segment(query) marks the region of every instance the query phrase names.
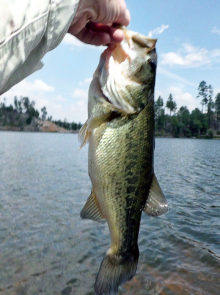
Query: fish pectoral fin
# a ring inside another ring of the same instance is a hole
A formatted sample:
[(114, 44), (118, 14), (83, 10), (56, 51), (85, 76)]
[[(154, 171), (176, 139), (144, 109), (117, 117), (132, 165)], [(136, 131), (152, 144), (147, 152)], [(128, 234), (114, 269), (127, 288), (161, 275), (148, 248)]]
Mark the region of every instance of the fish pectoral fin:
[(87, 143), (90, 137), (93, 130), (98, 127), (102, 124), (112, 120), (113, 119), (117, 117), (121, 116), (122, 113), (119, 110), (109, 103), (100, 103), (95, 106), (93, 110), (93, 114), (90, 117), (84, 124), (81, 128), (79, 132), (79, 140), (81, 144), (81, 148)]
[(80, 147), (81, 148), (86, 144), (90, 136), (90, 133), (88, 127), (88, 119), (83, 125), (80, 130), (78, 136), (78, 138), (81, 144)]
[(165, 197), (161, 189), (157, 179), (155, 175), (154, 174), (152, 181), (148, 197), (143, 211), (147, 214), (151, 216), (159, 216), (167, 212), (168, 210), (168, 205)]
[(104, 222), (105, 220), (105, 218), (102, 213), (99, 205), (97, 199), (96, 201), (96, 196), (94, 192), (92, 191), (86, 203), (80, 213), (81, 218), (86, 219), (90, 219), (99, 222)]
[(106, 117), (102, 116), (104, 117), (93, 117), (87, 120), (81, 128), (79, 132), (79, 137), (78, 137), (81, 144), (80, 148), (82, 148), (88, 141), (91, 135), (92, 131), (106, 121)]

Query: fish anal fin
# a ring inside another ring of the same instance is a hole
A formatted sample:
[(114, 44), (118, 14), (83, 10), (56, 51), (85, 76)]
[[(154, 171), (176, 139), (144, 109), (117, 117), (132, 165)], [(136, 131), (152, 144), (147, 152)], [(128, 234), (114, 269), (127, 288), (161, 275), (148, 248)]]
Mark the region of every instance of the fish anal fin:
[(154, 174), (152, 181), (148, 197), (143, 211), (147, 214), (151, 216), (159, 216), (167, 212), (168, 210), (168, 205), (165, 197), (161, 189), (157, 179), (155, 175)]
[(105, 218), (102, 213), (99, 205), (96, 199), (95, 193), (92, 191), (86, 202), (86, 203), (81, 211), (80, 216), (84, 219), (90, 219), (99, 222), (104, 222), (105, 220)]

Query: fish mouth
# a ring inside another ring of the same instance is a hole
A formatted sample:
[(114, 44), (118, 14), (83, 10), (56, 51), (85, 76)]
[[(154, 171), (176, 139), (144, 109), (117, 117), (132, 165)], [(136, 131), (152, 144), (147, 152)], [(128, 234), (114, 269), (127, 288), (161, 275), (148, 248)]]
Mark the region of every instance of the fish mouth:
[(123, 62), (128, 58), (130, 58), (128, 53), (125, 50), (120, 43), (118, 44), (109, 44), (109, 45), (106, 50), (102, 53), (101, 58), (101, 62), (104, 66), (106, 71), (110, 70), (109, 69), (109, 61), (111, 57), (119, 64)]
[[(120, 43), (109, 44), (105, 51), (102, 53), (98, 69), (98, 77), (100, 89), (104, 99), (118, 109), (128, 114), (133, 114), (140, 110), (139, 103), (136, 98), (137, 91), (142, 87), (146, 80), (143, 80), (144, 75), (144, 71), (146, 71), (146, 75), (148, 76), (154, 75), (156, 70), (156, 56), (155, 45), (157, 40), (155, 39), (148, 38), (140, 34), (124, 29), (124, 40)], [(149, 68), (144, 66), (149, 63)]]
[[(102, 53), (100, 61), (100, 75), (101, 73), (99, 80), (100, 89), (102, 93), (104, 99), (109, 103), (113, 105), (116, 109), (130, 113), (133, 113), (133, 109), (131, 110), (127, 109), (125, 110), (123, 106), (121, 106), (120, 102), (114, 99), (111, 99), (111, 95), (105, 91), (105, 86), (108, 82), (109, 76), (110, 69), (110, 65), (111, 63), (120, 64), (126, 60), (126, 59), (130, 59), (130, 58), (129, 54), (124, 50), (120, 43), (116, 44), (109, 44), (109, 45), (106, 50)], [(112, 91), (117, 93), (116, 89), (112, 89), (115, 87), (112, 85), (111, 89)]]

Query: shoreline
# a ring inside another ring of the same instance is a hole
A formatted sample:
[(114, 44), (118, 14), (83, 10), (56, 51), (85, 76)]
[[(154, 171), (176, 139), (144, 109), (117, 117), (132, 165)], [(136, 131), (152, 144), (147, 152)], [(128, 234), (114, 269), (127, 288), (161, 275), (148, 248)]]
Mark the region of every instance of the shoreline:
[(23, 127), (13, 126), (0, 126), (0, 131), (20, 132), (34, 132), (53, 133), (77, 133), (80, 131), (78, 130), (69, 130), (59, 126), (56, 124), (52, 122), (47, 120), (43, 121), (39, 120), (37, 120), (32, 123), (33, 124), (22, 126)]
[[(7, 128), (0, 127), (0, 132), (15, 132), (34, 133), (52, 133), (57, 134), (55, 133), (66, 134), (78, 134), (79, 132), (79, 130), (68, 130), (63, 128), (61, 131), (59, 127), (57, 130), (27, 130), (29, 129), (23, 130), (19, 130), (19, 128), (13, 127), (5, 127)], [(185, 137), (181, 136), (179, 137), (175, 137), (168, 135), (167, 136), (165, 135), (163, 136), (155, 135), (155, 138), (159, 138), (174, 139), (211, 139), (220, 140), (220, 136), (206, 137), (207, 136), (195, 137)]]
[(50, 133), (59, 134), (57, 133), (64, 134), (78, 134), (79, 132), (79, 130), (74, 130), (70, 131), (72, 130), (60, 131), (49, 131), (33, 130), (20, 130), (8, 129), (4, 129), (0, 128), (0, 132), (13, 132), (17, 133), (15, 132), (30, 133)]

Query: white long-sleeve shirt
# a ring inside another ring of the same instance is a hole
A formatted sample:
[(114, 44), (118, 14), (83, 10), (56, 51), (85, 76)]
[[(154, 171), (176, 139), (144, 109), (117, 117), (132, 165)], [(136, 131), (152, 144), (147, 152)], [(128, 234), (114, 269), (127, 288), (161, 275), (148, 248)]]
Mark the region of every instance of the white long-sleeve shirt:
[(75, 15), (79, 1), (80, 0), (0, 0), (0, 94), (2, 94), (15, 84), (19, 82), (27, 76), (42, 67), (41, 60), (46, 53), (56, 47), (61, 42), (68, 30)]

